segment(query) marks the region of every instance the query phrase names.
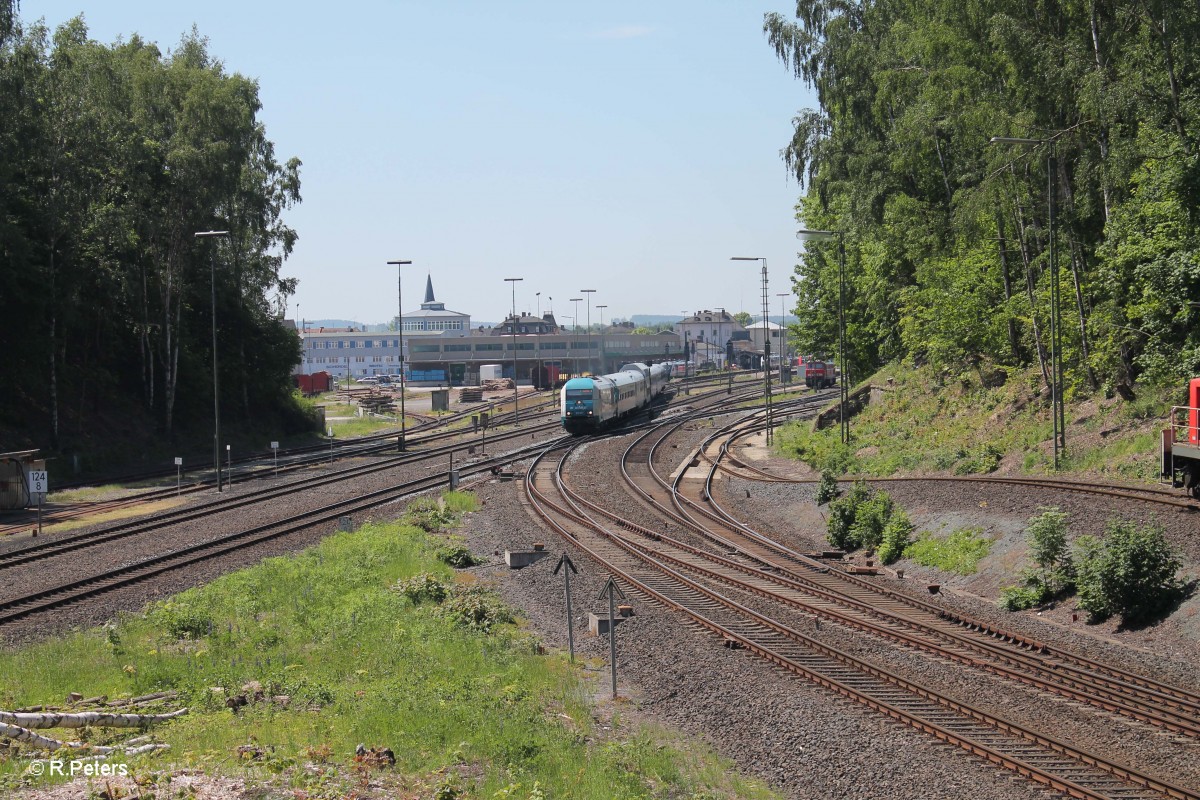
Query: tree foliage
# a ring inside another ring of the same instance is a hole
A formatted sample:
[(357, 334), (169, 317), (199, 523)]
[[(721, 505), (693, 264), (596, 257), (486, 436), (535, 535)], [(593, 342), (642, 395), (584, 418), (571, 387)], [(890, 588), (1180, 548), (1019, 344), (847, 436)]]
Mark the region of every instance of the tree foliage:
[[(794, 17), (767, 13), (763, 27), (769, 44), (796, 77), (814, 89), (819, 107), (799, 111), (782, 159), (804, 187), (797, 214), (806, 227), (844, 231), (849, 371), (859, 375), (897, 357), (956, 367), (982, 358), (1013, 365), (1040, 365), (1048, 381), (1051, 270), (1048, 223), (1049, 156), (1056, 157), (1056, 245), (1064, 357), (1069, 391), (1130, 387), (1139, 377), (1173, 386), (1200, 370), (1200, 311), (1188, 304), (1200, 298), (1200, 249), (1195, 208), (1200, 197), (1200, 96), (1193, 90), (1200, 72), (1200, 6), (1155, 0), (1092, 0), (1075, 3), (920, 0), (798, 0)], [(809, 243), (794, 276), (801, 309), (794, 333), (803, 351), (834, 352), (839, 302), (838, 242)], [(1044, 140), (1036, 148), (989, 143), (994, 136)]]
[[(173, 434), (180, 416), (212, 405), (211, 324), (215, 289), (222, 404), (228, 417), (246, 419), (289, 403), (291, 370), (299, 354), (297, 335), (280, 324), (284, 301), (296, 284), (279, 272), (297, 237), (282, 221), (283, 212), (299, 200), (299, 160), (279, 161), (259, 119), (258, 84), (226, 69), (195, 30), (184, 36), (175, 50), (166, 54), (137, 36), (107, 46), (90, 39), (82, 17), (71, 20), (52, 32), (39, 24), (23, 26), (0, 2), (0, 287), (0, 338), (5, 342), (7, 391), (0, 396), (0, 421), (15, 421), (38, 436), (39, 443), (70, 447), (105, 404), (129, 397), (164, 434)], [(195, 231), (229, 230), (228, 239), (196, 239)]]

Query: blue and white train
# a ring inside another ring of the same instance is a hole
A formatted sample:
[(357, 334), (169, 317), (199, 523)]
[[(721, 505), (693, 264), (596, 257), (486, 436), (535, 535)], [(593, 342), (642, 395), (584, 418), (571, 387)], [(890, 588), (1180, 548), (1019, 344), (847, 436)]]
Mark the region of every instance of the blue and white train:
[(578, 435), (597, 432), (646, 407), (665, 389), (671, 378), (671, 368), (665, 364), (647, 365), (643, 363), (630, 363), (622, 366), (618, 372), (606, 375), (574, 378), (568, 380), (561, 390), (560, 403), (562, 425), (569, 434)]

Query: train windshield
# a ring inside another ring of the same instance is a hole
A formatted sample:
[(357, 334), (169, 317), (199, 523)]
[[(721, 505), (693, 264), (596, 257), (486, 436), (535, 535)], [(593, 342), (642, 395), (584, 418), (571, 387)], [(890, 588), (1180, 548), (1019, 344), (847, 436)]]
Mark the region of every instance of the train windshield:
[(593, 394), (591, 389), (569, 389), (566, 393), (566, 398), (569, 403), (573, 401), (577, 402), (586, 400), (591, 401)]

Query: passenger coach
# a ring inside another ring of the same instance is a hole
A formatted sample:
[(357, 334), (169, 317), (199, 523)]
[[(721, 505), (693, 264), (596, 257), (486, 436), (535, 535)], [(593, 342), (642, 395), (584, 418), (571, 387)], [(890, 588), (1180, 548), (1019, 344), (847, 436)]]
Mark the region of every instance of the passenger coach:
[(624, 365), (619, 372), (607, 375), (572, 378), (562, 387), (560, 399), (561, 420), (565, 431), (575, 435), (593, 433), (608, 427), (621, 419), (646, 407), (666, 386), (670, 379), (670, 369), (665, 365), (649, 365), (637, 363)]

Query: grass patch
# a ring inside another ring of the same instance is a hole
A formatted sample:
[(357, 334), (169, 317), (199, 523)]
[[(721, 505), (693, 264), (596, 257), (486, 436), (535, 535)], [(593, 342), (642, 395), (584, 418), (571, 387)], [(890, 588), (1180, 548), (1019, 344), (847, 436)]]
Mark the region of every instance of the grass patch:
[(904, 549), (904, 557), (912, 559), (925, 566), (935, 567), (944, 571), (962, 575), (975, 574), (979, 561), (989, 553), (993, 542), (984, 536), (982, 528), (965, 528), (953, 531), (947, 538), (934, 537), (930, 532), (922, 532), (917, 540)]
[(48, 493), (45, 500), (50, 503), (71, 503), (94, 502), (102, 501), (120, 497), (134, 489), (132, 487), (116, 484), (109, 484), (105, 485), (85, 487)]
[[(438, 560), (445, 539), (406, 520), (399, 523), (368, 525), (355, 532), (336, 535), (297, 555), (272, 559), (181, 594), (113, 624), (37, 644), (0, 650), (0, 708), (59, 703), (72, 691), (116, 697), (173, 689), (193, 712), (152, 732), (173, 750), (138, 762), (134, 769), (195, 768), (269, 784), (296, 797), (341, 797), (361, 792), (366, 768), (352, 758), (357, 743), (392, 750), (396, 767), (370, 768), (370, 778), (392, 788), (388, 796), (561, 797), (772, 797), (761, 785), (734, 777), (729, 765), (702, 748), (664, 746), (660, 733), (615, 722), (613, 732), (598, 730), (589, 698), (593, 688), (559, 656), (538, 656), (531, 638), (505, 619), (494, 598)], [(453, 516), (476, 507), (470, 493), (448, 493), (441, 502), (417, 504), (411, 520)], [(0, 761), (0, 790), (42, 784), (14, 759)], [(418, 581), (447, 589), (441, 600), (411, 596), (401, 589)], [(234, 712), (224, 702), (237, 694), (250, 694), (249, 703)], [(110, 734), (88, 728), (77, 735), (101, 743)], [(260, 686), (264, 699), (255, 701), (253, 686)], [(238, 754), (242, 745), (250, 745), (254, 755)]]
[(184, 503), (184, 499), (169, 498), (160, 500), (136, 504), (116, 509), (84, 515), (79, 517), (52, 524), (44, 525), (43, 529), (44, 533), (59, 533), (93, 525), (161, 512), (180, 506)]
[[(1007, 367), (1008, 379), (995, 388), (984, 387), (974, 370), (956, 376), (936, 372), (928, 367), (912, 368), (890, 365), (869, 379), (871, 384), (885, 388), (880, 397), (851, 419), (852, 445), (842, 446), (837, 425), (817, 432), (808, 421), (784, 424), (775, 434), (780, 453), (802, 460), (819, 470), (831, 469), (840, 474), (887, 476), (900, 473), (937, 472), (959, 474), (986, 474), (1011, 465), (1019, 472), (1039, 475), (1052, 472), (1052, 428), (1048, 399), (1036, 370), (1020, 372)], [(1132, 403), (1095, 397), (1074, 399), (1066, 407), (1070, 446), (1060, 473), (1082, 472), (1118, 479), (1148, 482), (1157, 481), (1158, 424), (1173, 401), (1168, 392), (1139, 387), (1140, 397)]]
[[(399, 431), (401, 427), (400, 423), (387, 420), (375, 419), (367, 417), (355, 418), (347, 420), (328, 420), (327, 425), (334, 430), (335, 437), (344, 438), (359, 437), (391, 430)], [(410, 419), (410, 424), (414, 424)]]

